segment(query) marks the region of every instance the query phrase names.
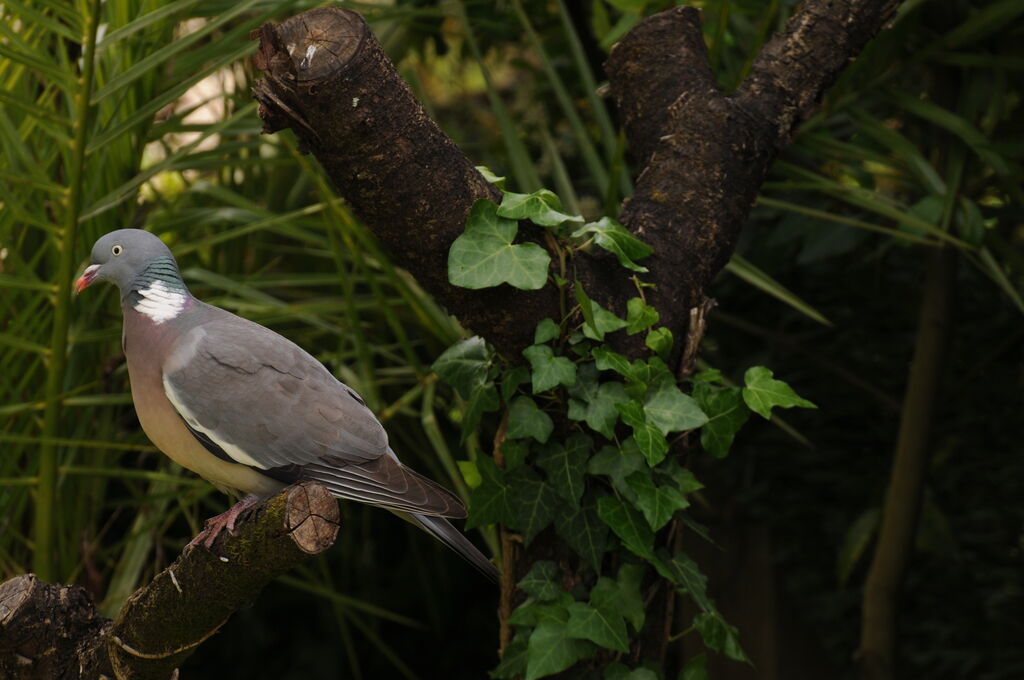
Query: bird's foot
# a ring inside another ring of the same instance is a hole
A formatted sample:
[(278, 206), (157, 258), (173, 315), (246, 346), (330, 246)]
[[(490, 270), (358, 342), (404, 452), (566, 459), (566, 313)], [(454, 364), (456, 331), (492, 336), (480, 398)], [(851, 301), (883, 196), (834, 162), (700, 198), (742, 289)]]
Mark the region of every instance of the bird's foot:
[(261, 500), (259, 496), (249, 494), (235, 504), (225, 512), (210, 518), (206, 522), (203, 530), (193, 538), (186, 547), (190, 547), (200, 543), (209, 550), (216, 539), (225, 529), (233, 536), (236, 523), (241, 514), (255, 505)]

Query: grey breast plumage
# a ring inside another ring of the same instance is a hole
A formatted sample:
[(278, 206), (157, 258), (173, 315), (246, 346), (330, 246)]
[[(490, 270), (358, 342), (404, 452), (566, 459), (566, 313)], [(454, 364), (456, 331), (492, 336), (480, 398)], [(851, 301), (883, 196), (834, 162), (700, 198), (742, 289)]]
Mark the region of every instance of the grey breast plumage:
[(401, 464), (390, 448), (384, 428), (356, 392), (333, 377), (322, 364), (292, 342), (266, 328), (202, 302), (196, 312), (203, 320), (185, 333), (162, 367), (166, 396), (198, 439), (214, 454), (257, 469), (260, 473), (286, 483), (303, 480), (319, 481), (338, 497), (396, 510), (433, 516), (465, 517), (465, 507), (454, 494)]

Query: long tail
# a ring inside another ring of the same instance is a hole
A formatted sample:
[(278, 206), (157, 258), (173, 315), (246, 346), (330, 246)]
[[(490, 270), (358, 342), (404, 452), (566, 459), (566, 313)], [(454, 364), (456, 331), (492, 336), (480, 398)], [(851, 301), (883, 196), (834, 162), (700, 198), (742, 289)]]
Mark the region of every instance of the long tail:
[(493, 581), (498, 583), (499, 577), (499, 572), (496, 566), (481, 553), (463, 534), (444, 518), (410, 513), (407, 517), (461, 556), (478, 570)]

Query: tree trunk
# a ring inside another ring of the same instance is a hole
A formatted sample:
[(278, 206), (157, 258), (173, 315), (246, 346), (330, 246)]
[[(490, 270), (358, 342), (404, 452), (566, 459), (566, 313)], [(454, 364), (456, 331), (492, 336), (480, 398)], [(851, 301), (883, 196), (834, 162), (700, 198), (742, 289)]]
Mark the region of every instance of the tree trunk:
[(945, 351), (950, 331), (950, 314), (956, 258), (955, 250), (947, 247), (935, 250), (929, 262), (913, 357), (901, 415), (897, 445), (877, 544), (866, 582), (862, 610), (861, 642), (857, 655), (864, 680), (889, 680), (897, 676), (895, 666), (896, 630), (896, 599), (912, 549), (920, 510), (933, 416), (945, 363)]

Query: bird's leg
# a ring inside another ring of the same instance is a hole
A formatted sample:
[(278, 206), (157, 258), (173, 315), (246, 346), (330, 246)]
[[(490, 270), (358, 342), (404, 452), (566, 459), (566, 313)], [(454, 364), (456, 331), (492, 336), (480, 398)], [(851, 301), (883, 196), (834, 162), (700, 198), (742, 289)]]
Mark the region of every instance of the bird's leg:
[(203, 530), (192, 539), (187, 547), (192, 546), (201, 542), (208, 550), (213, 543), (222, 531), (226, 530), (233, 536), (236, 522), (241, 514), (255, 505), (260, 501), (261, 497), (254, 494), (248, 494), (225, 512), (210, 518), (206, 522)]

